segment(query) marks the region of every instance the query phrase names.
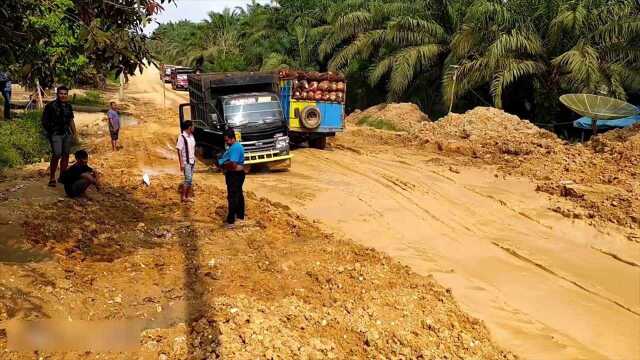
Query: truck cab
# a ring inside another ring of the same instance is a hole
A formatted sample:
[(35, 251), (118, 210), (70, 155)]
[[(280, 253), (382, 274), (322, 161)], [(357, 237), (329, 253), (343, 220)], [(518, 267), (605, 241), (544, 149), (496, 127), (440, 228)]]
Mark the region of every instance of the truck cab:
[(176, 67), (171, 70), (170, 80), (172, 85), (172, 89), (177, 90), (188, 90), (188, 74), (196, 73), (193, 69), (184, 67)]
[(289, 168), (291, 163), (287, 125), (277, 91), (277, 78), (273, 74), (255, 73), (224, 73), (222, 74), (189, 74), (189, 83), (190, 103), (180, 105), (180, 123), (185, 121), (185, 108), (190, 107), (192, 120), (195, 126), (194, 134), (197, 145), (218, 154), (225, 149), (223, 134), (226, 129), (231, 128), (235, 131), (237, 140), (245, 147), (245, 165), (266, 164), (273, 168)]
[(161, 67), (160, 72), (161, 79), (166, 83), (170, 83), (171, 81), (171, 73), (174, 67), (176, 66), (172, 65), (163, 64)]

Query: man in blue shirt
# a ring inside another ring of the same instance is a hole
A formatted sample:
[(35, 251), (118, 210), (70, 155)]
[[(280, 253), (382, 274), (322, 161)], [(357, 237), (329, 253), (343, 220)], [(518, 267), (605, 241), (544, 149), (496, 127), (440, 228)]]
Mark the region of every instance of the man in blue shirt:
[(224, 140), (228, 147), (225, 153), (218, 160), (218, 164), (224, 171), (227, 188), (228, 208), (229, 212), (226, 221), (226, 228), (234, 228), (236, 219), (241, 222), (245, 219), (245, 206), (243, 192), (243, 184), (245, 179), (244, 162), (244, 147), (236, 140), (235, 131), (229, 127), (224, 134)]

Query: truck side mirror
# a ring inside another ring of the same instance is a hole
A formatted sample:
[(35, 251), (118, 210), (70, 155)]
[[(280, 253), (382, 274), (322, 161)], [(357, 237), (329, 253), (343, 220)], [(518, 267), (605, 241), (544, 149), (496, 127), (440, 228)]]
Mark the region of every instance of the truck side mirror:
[(210, 121), (213, 123), (217, 124), (218, 122), (218, 115), (214, 113), (215, 114), (210, 114)]
[(185, 114), (184, 109), (185, 107), (189, 107), (191, 110), (189, 102), (184, 104), (180, 104), (179, 107), (179, 117), (181, 127), (182, 125), (186, 120), (191, 120), (185, 118)]

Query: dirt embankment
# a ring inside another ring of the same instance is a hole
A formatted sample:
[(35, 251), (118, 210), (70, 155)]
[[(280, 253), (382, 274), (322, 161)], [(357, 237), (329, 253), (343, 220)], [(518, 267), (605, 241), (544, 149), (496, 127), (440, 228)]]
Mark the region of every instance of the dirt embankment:
[[(376, 131), (360, 128), (351, 132), (352, 137), (344, 139), (357, 145), (368, 143), (351, 139), (363, 136), (369, 142), (377, 140), (384, 144), (399, 143), (456, 157), (456, 161), (497, 165), (507, 174), (526, 176), (536, 180), (539, 184), (538, 189), (551, 194), (566, 197), (578, 204), (580, 209), (556, 209), (566, 216), (602, 220), (633, 229), (640, 229), (640, 166), (640, 127), (613, 131), (603, 134), (584, 144), (569, 144), (550, 132), (539, 128), (527, 121), (497, 109), (479, 107), (462, 114), (452, 114), (434, 122), (419, 122), (417, 126), (407, 126), (407, 134)], [(422, 113), (416, 110), (407, 119), (420, 118)]]
[[(161, 157), (167, 125), (143, 111), (147, 104), (136, 104), (137, 118), (152, 119), (157, 123), (144, 121), (121, 132), (124, 150), (115, 153), (109, 152), (106, 139), (91, 136), (95, 123), (80, 130), (91, 140), (91, 163), (102, 172), (106, 187), (102, 193), (91, 193), (95, 201), (83, 202), (65, 199), (60, 188), (53, 190), (44, 187), (44, 164), (20, 175), (21, 189), (7, 179), (0, 186), (3, 193), (0, 232), (11, 231), (10, 248), (34, 249), (48, 257), (41, 261), (0, 264), (0, 322), (11, 319), (120, 320), (140, 324), (142, 331), (141, 348), (135, 352), (100, 354), (101, 359), (141, 358), (146, 359), (225, 358), (231, 359), (280, 358), (381, 358), (510, 359), (514, 356), (495, 347), (484, 325), (461, 312), (449, 292), (429, 278), (418, 276), (385, 255), (328, 234), (284, 206), (248, 194), (249, 223), (232, 232), (221, 227), (226, 206), (223, 189), (210, 184), (196, 185), (197, 202), (191, 206), (180, 205), (176, 188), (181, 176), (168, 173), (153, 176), (151, 187), (141, 186), (139, 161), (163, 165), (168, 159)], [(6, 332), (0, 331), (0, 350), (3, 359), (32, 358), (32, 354), (8, 352)], [(82, 359), (98, 355), (83, 352), (39, 353), (42, 358)], [(218, 176), (201, 167), (199, 176)], [(38, 198), (30, 190), (38, 187)]]
[(356, 126), (363, 118), (380, 119), (390, 124), (396, 129), (403, 131), (413, 131), (423, 126), (423, 123), (429, 122), (429, 117), (425, 114), (421, 112), (418, 106), (412, 103), (392, 103), (388, 104), (381, 104), (367, 109), (363, 111), (358, 110), (350, 115), (347, 119), (348, 126)]

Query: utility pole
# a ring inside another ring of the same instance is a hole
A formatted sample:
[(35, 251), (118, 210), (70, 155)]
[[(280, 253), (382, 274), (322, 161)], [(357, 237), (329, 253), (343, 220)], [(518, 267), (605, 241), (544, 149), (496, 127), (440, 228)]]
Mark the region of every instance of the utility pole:
[(124, 71), (121, 71), (119, 77), (120, 82), (119, 95), (119, 100), (122, 101), (124, 100), (124, 86), (125, 80), (124, 75)]
[(40, 84), (38, 79), (36, 78), (35, 80), (37, 96), (38, 104), (38, 109), (42, 109), (44, 107), (43, 102)]
[(450, 65), (453, 69), (454, 67), (453, 81), (453, 85), (451, 95), (449, 111), (448, 113), (450, 114), (452, 112), (452, 108), (455, 94), (455, 90), (458, 72), (459, 67), (461, 67), (458, 65)]

